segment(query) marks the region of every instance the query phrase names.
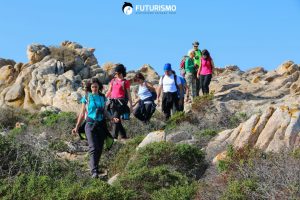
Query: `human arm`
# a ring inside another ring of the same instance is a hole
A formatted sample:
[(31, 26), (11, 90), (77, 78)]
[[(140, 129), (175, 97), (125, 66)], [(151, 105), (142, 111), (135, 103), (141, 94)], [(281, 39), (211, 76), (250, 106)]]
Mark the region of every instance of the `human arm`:
[(154, 86), (150, 83), (149, 82), (145, 82), (145, 85), (150, 91), (155, 92), (156, 90)]
[(112, 87), (110, 83), (109, 86), (108, 90), (106, 94), (106, 96), (108, 99), (111, 95), (111, 93)]
[(82, 105), (80, 113), (78, 117), (76, 125), (74, 129), (72, 129), (72, 134), (76, 135), (75, 134), (79, 131), (78, 130), (83, 121), (85, 117), (86, 108), (84, 103), (82, 103)]

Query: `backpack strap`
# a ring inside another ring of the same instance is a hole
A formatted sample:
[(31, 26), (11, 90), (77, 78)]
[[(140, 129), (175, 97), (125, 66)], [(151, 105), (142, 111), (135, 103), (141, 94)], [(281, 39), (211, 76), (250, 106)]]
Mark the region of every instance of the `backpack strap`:
[(178, 92), (180, 92), (178, 88), (177, 81), (177, 75), (174, 74), (174, 79), (175, 85), (177, 89)]

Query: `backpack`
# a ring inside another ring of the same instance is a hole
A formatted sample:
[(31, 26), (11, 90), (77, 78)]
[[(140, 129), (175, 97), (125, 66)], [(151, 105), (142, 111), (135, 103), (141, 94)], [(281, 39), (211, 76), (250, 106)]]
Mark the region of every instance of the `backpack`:
[(152, 99), (155, 101), (157, 99), (157, 95), (156, 91), (150, 91), (152, 96)]
[(152, 96), (153, 101), (155, 101), (157, 99), (157, 95), (156, 91), (152, 91), (147, 88), (150, 92)]
[(185, 57), (181, 60), (180, 65), (180, 69), (184, 69), (185, 67), (185, 63), (186, 57)]
[(180, 74), (184, 77), (186, 72), (185, 71), (185, 65), (186, 57), (185, 57), (181, 60), (180, 65)]

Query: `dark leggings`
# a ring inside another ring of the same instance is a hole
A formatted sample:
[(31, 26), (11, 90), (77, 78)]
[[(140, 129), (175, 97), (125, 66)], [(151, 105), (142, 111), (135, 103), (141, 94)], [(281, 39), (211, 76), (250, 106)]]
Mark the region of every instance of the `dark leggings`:
[(112, 134), (113, 138), (117, 139), (120, 131), (120, 134), (121, 138), (125, 139), (127, 138), (126, 131), (121, 122), (121, 121), (120, 117), (119, 120), (120, 118), (120, 122), (116, 123), (113, 123), (112, 127), (113, 131), (112, 129)]
[[(134, 112), (134, 116), (138, 119), (144, 122), (148, 122), (150, 119), (152, 115), (153, 105), (154, 102), (153, 102), (152, 98), (149, 100), (147, 99), (143, 101), (141, 99), (139, 102), (138, 106)], [(144, 103), (147, 102), (146, 104)], [(151, 101), (152, 103), (150, 103)]]
[(211, 81), (212, 75), (210, 74), (208, 75), (200, 75), (200, 84), (202, 91), (203, 94), (209, 94), (209, 86)]
[(106, 127), (104, 122), (102, 123), (100, 123), (97, 127), (93, 129), (93, 125), (89, 123), (86, 123), (85, 130), (86, 135), (87, 137), (89, 148), (90, 159), (89, 164), (91, 172), (92, 173), (99, 173), (99, 163), (102, 152), (104, 141), (106, 137), (107, 131), (108, 133), (107, 127)]
[(112, 109), (112, 113), (113, 117), (118, 118), (120, 121), (117, 123), (113, 123), (112, 128), (112, 134), (113, 138), (117, 139), (120, 131), (120, 134), (121, 138), (127, 138), (127, 136), (126, 131), (121, 122), (121, 116), (124, 112), (128, 112), (130, 111), (125, 109), (125, 108), (129, 109), (127, 105), (127, 101), (123, 99), (112, 99), (113, 103), (111, 109)]
[(179, 101), (177, 92), (172, 92), (174, 93), (168, 92), (167, 93), (163, 93), (162, 102), (162, 110), (165, 116), (165, 120), (168, 120), (170, 118), (171, 114), (171, 110), (172, 110), (172, 114), (179, 110)]

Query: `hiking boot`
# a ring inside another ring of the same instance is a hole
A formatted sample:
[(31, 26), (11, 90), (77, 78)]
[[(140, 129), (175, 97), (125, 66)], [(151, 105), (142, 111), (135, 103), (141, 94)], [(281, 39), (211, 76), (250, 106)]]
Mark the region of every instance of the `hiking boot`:
[(91, 177), (91, 178), (96, 179), (100, 178), (99, 177), (98, 173), (93, 173)]

